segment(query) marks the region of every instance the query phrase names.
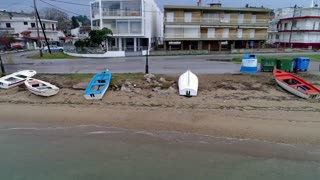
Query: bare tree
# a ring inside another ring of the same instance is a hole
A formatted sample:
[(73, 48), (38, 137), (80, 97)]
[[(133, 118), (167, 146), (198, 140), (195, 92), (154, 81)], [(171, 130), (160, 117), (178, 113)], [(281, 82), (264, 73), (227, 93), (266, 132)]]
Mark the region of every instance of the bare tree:
[(40, 10), (40, 16), (45, 19), (58, 21), (58, 29), (62, 30), (65, 34), (69, 34), (70, 33), (71, 25), (71, 21), (69, 15), (66, 13), (57, 9), (53, 8), (52, 8), (47, 7)]

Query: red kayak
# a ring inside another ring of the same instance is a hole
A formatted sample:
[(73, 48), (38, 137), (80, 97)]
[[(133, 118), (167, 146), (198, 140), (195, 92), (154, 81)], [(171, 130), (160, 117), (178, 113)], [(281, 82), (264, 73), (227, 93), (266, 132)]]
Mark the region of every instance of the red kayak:
[(278, 84), (284, 89), (288, 91), (293, 94), (302, 98), (309, 99), (320, 99), (320, 90), (311, 84), (298, 77), (297, 77), (290, 73), (288, 73), (284, 71), (276, 69), (274, 69), (273, 74)]

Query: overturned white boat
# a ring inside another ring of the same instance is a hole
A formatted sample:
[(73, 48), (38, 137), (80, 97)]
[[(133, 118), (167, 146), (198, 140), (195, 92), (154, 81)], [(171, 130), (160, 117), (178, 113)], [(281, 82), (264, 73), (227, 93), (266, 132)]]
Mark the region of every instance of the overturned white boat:
[(35, 74), (36, 76), (36, 71), (32, 70), (24, 70), (5, 76), (0, 78), (0, 88), (8, 89), (23, 84), (26, 79), (34, 76)]
[(178, 81), (179, 89), (179, 93), (181, 96), (185, 96), (189, 97), (193, 96), (197, 96), (198, 90), (198, 77), (189, 70), (187, 71), (179, 77), (179, 83)]
[(57, 87), (56, 86), (44, 81), (32, 78), (29, 78), (24, 82), (28, 90), (32, 93), (36, 95), (43, 96), (47, 97), (55, 95), (59, 92), (59, 88)]

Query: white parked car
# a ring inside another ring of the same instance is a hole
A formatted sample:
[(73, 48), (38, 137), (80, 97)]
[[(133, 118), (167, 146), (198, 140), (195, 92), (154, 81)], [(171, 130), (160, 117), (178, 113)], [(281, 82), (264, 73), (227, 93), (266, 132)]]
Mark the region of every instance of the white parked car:
[[(64, 48), (60, 46), (54, 45), (50, 45), (50, 48), (51, 52), (63, 52), (64, 50)], [(49, 52), (48, 47), (49, 46), (46, 46), (42, 49), (46, 52)]]

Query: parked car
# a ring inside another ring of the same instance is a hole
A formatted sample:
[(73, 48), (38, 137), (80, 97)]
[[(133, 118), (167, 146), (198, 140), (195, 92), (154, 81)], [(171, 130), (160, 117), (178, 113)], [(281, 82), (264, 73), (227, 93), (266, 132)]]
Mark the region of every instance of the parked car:
[[(50, 45), (50, 48), (51, 52), (63, 52), (64, 50), (64, 48), (60, 46), (54, 45)], [(48, 50), (48, 46), (46, 46), (42, 49), (46, 52), (50, 51)]]

